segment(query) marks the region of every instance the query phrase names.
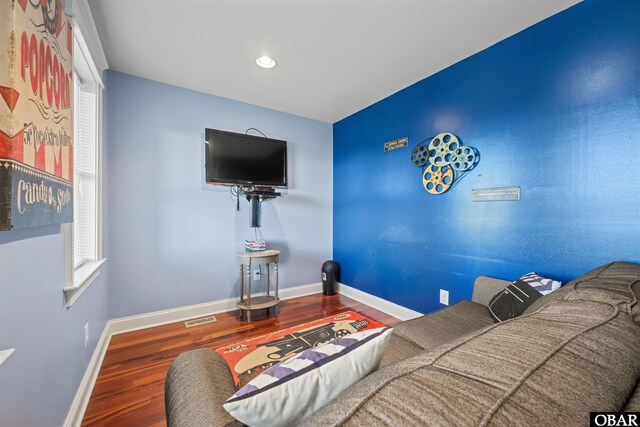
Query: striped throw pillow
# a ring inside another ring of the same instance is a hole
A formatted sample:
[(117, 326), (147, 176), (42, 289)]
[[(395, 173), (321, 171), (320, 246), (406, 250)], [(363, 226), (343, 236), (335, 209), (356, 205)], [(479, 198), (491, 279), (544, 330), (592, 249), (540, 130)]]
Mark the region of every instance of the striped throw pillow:
[(542, 295), (546, 295), (560, 288), (562, 284), (562, 282), (547, 278), (541, 276), (534, 272), (526, 274), (518, 279), (523, 281), (539, 291)]
[(224, 408), (234, 417), (241, 422), (253, 426), (270, 426), (295, 425), (340, 394), (344, 390), (377, 368), (391, 333), (391, 328), (377, 328), (363, 331), (333, 340), (315, 348), (309, 349), (266, 370), (238, 391), (224, 403)]

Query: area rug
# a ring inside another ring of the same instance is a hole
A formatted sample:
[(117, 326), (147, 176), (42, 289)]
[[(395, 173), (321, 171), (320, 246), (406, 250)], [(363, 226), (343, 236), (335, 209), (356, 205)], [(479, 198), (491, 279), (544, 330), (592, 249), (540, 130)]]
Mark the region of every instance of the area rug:
[(221, 347), (216, 350), (225, 360), (229, 366), (236, 385), (242, 386), (263, 371), (273, 365), (305, 350), (320, 345), (333, 339), (345, 336), (359, 331), (385, 326), (369, 318), (353, 311), (350, 311), (331, 316), (239, 342), (230, 346)]

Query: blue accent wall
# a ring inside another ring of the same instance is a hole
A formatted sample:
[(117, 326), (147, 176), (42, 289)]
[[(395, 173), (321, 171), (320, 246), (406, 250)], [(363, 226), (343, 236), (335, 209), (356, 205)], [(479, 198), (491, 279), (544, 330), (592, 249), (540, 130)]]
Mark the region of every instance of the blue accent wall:
[[(334, 124), (334, 258), (343, 265), (343, 283), (425, 313), (439, 308), (438, 289), (449, 289), (451, 302), (470, 298), (473, 280), (478, 274), (510, 279), (533, 271), (566, 281), (610, 260), (640, 261), (640, 24), (640, 1), (586, 1), (568, 9)], [(465, 145), (476, 147), (482, 157), (477, 167), (448, 192), (439, 196), (430, 195), (422, 188), (421, 171), (409, 162), (411, 147), (441, 132), (454, 132)], [(472, 188), (521, 186), (523, 198), (518, 202), (471, 202)], [(407, 135), (411, 139), (409, 148), (383, 153), (383, 142)]]

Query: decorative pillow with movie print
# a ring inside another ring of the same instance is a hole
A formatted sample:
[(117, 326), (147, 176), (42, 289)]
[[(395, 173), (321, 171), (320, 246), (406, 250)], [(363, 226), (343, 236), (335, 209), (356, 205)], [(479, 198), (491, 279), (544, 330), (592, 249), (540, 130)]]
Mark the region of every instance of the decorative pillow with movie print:
[(225, 410), (242, 423), (253, 426), (275, 426), (296, 425), (312, 413), (336, 397), (347, 388), (377, 368), (391, 333), (392, 328), (378, 328), (363, 331), (333, 340), (317, 347), (306, 350), (299, 354), (267, 369), (239, 390), (224, 403)]
[(545, 295), (561, 287), (561, 282), (543, 277), (534, 272), (525, 275), (508, 285), (505, 289), (494, 296), (489, 302), (488, 307), (495, 322), (501, 322), (519, 316), (535, 301)]

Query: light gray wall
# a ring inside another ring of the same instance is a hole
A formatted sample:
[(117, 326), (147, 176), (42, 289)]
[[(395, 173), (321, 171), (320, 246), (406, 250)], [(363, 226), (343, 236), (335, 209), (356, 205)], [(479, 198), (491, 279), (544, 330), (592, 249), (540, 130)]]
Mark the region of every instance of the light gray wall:
[[(0, 233), (0, 349), (16, 348), (15, 352), (0, 368), (0, 425), (10, 427), (36, 427), (59, 426), (63, 423), (108, 317), (108, 267), (103, 265), (101, 274), (78, 299), (72, 307), (67, 310), (63, 293), (64, 277), (63, 241), (60, 231), (60, 226), (49, 226)], [(84, 348), (84, 323), (89, 323), (90, 338), (88, 347)]]
[(106, 128), (105, 147), (109, 160), (107, 166), (109, 176), (110, 302), (110, 317), (115, 318), (238, 296), (238, 271), (235, 254), (243, 248), (244, 239), (253, 238), (255, 233), (249, 226), (249, 202), (241, 200), (241, 212), (235, 212), (235, 202), (227, 188), (203, 184), (204, 127), (240, 132), (256, 127), (270, 137), (288, 141), (288, 164), (290, 185), (284, 197), (263, 204), (261, 235), (271, 248), (281, 250), (280, 271), (281, 288), (319, 282), (321, 263), (332, 256), (332, 125), (110, 71), (107, 75)]
[[(79, 297), (71, 308), (67, 309), (63, 292), (64, 278), (63, 242), (59, 225), (0, 232), (0, 350), (15, 348), (15, 352), (0, 368), (0, 427), (58, 427), (63, 424), (84, 374), (108, 319), (109, 262), (102, 266), (100, 275)], [(104, 230), (104, 254), (108, 257), (108, 229), (105, 221)], [(84, 349), (84, 326), (89, 323), (89, 345)], [(104, 172), (103, 192), (108, 189), (108, 174)], [(70, 11), (70, 2), (66, 1), (65, 10)], [(107, 153), (102, 152), (104, 161), (108, 162)], [(108, 206), (105, 204), (105, 218), (108, 218)]]

